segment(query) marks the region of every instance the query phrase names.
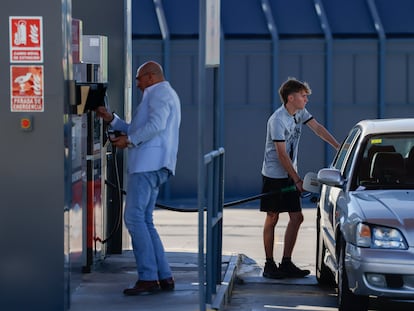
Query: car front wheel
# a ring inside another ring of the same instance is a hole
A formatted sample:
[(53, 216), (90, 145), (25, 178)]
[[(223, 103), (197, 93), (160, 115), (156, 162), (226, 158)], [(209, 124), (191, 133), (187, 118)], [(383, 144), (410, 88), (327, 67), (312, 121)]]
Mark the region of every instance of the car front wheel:
[(345, 243), (346, 242), (342, 241), (340, 249), (338, 271), (338, 311), (367, 311), (369, 303), (369, 296), (364, 296), (356, 295), (349, 289), (348, 280), (347, 274), (345, 266)]

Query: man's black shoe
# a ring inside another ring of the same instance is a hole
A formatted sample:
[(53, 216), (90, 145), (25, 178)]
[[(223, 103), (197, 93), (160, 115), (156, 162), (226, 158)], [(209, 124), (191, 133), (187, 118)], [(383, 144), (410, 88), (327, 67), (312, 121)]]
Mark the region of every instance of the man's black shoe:
[(175, 286), (174, 280), (171, 276), (170, 278), (160, 280), (159, 282), (160, 286), (163, 291), (170, 291), (174, 290)]
[(286, 275), (285, 276), (285, 277), (290, 278), (301, 278), (306, 276), (310, 274), (310, 270), (302, 269), (298, 268), (293, 262), (289, 261), (283, 261), (279, 266), (279, 270)]
[(273, 279), (281, 279), (285, 277), (286, 277), (285, 273), (278, 268), (275, 262), (266, 262), (265, 265), (263, 273), (263, 277)]
[(128, 296), (141, 295), (146, 295), (151, 294), (160, 290), (160, 287), (158, 281), (147, 281), (141, 280), (143, 281), (137, 281), (134, 287), (130, 288), (124, 290), (123, 293)]

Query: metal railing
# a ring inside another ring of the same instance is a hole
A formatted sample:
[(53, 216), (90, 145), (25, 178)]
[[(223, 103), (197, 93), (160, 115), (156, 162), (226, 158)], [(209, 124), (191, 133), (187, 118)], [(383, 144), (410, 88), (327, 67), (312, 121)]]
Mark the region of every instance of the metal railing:
[[(206, 208), (199, 209), (199, 255), (198, 259), (199, 273), (200, 307), (200, 311), (204, 311), (207, 304), (211, 305), (213, 296), (217, 291), (217, 286), (221, 284), (222, 264), (222, 236), (223, 216), (224, 194), (224, 148), (219, 148), (204, 155), (205, 181), (205, 193), (204, 193)], [(204, 222), (204, 214), (206, 210), (206, 225)]]

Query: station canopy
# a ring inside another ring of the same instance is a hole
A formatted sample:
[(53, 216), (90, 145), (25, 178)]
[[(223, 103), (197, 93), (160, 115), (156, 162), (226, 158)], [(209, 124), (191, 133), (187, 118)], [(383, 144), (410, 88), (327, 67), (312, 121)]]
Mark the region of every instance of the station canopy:
[[(161, 39), (161, 32), (156, 13), (156, 5), (160, 5), (165, 17), (171, 39), (194, 39), (198, 38), (199, 0), (132, 0), (132, 34), (134, 39)], [(324, 10), (333, 38), (374, 38), (378, 36), (368, 1), (362, 0), (320, 0)], [(280, 38), (323, 38), (324, 34), (315, 6), (316, 0), (268, 0), (275, 27)], [(242, 39), (271, 38), (261, 0), (221, 0), (221, 17), (223, 34), (225, 39)], [(387, 38), (414, 38), (414, 0), (372, 0)]]

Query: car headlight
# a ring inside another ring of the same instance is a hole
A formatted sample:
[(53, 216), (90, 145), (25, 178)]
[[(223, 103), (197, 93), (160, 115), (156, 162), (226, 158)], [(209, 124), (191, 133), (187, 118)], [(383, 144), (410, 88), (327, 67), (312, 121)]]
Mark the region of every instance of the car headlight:
[(408, 249), (405, 239), (398, 229), (380, 226), (374, 225), (370, 225), (359, 223), (357, 227), (357, 236), (356, 238), (357, 246), (362, 247), (380, 248), (393, 249)]

